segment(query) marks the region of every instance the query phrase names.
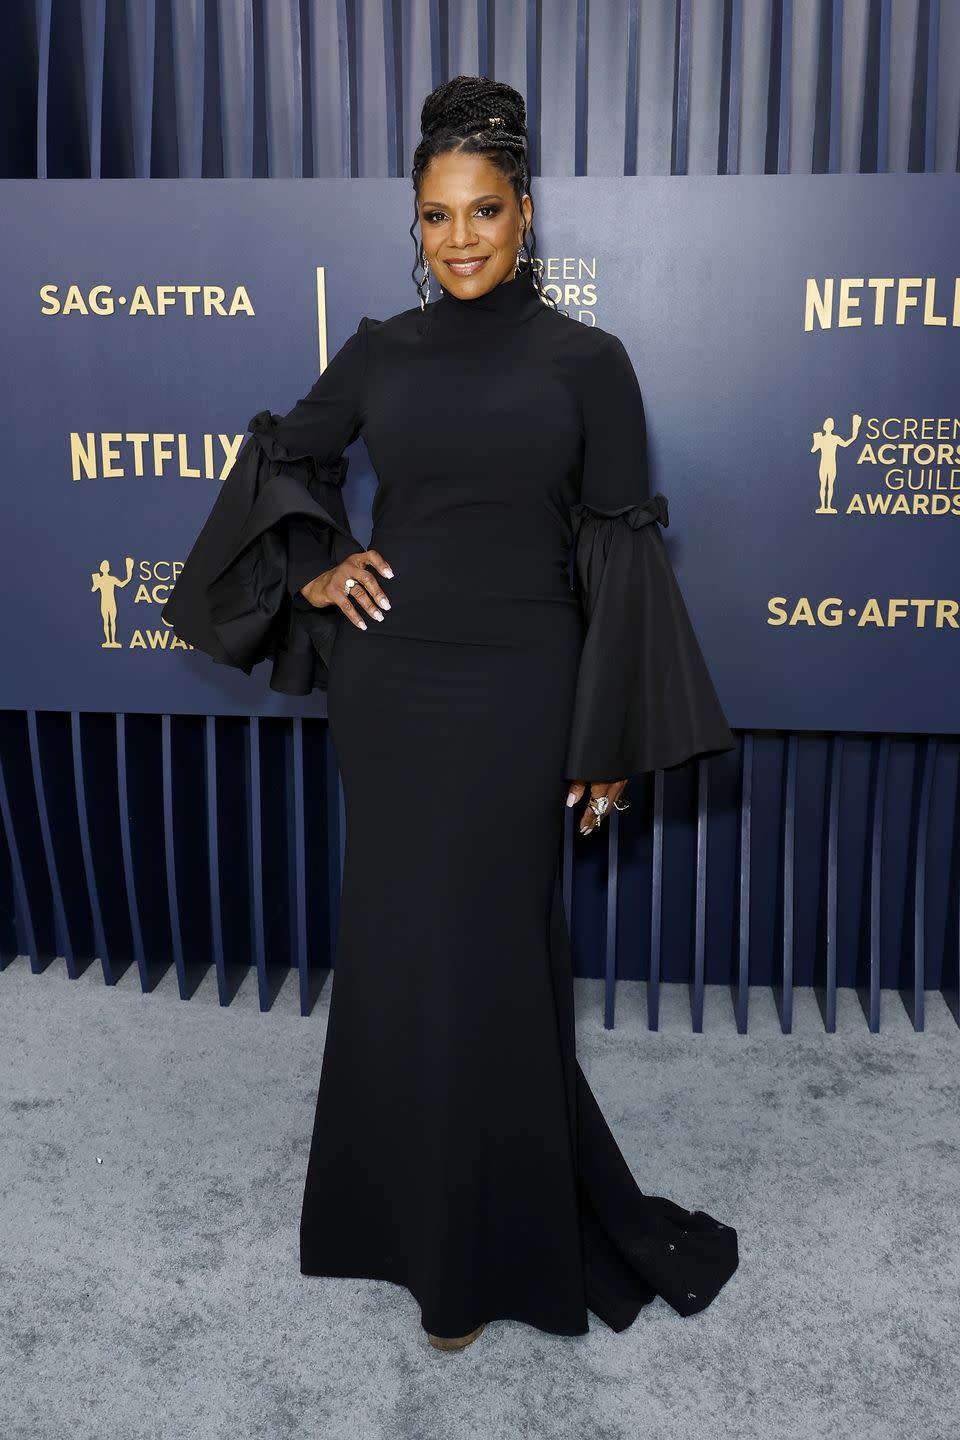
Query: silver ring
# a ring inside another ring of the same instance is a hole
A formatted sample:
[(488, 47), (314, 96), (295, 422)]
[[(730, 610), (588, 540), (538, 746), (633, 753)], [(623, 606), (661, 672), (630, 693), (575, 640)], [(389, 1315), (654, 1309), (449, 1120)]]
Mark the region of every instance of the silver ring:
[(589, 803), (590, 807), (598, 818), (598, 820), (602, 818), (609, 806), (609, 796), (598, 796), (591, 799)]
[(349, 593), (351, 588), (359, 582), (353, 577), (348, 577), (345, 582), (344, 587), (345, 593)]

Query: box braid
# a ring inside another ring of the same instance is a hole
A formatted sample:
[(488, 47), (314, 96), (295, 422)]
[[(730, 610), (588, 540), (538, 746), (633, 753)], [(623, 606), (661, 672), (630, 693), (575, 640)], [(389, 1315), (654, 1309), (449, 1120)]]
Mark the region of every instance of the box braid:
[[(433, 157), (457, 149), (486, 156), (512, 185), (519, 205), (525, 192), (533, 200), (527, 150), (526, 106), (522, 95), (509, 85), (480, 76), (459, 75), (435, 88), (427, 97), (421, 110), (421, 139), (415, 151), (411, 176), (416, 196), (425, 171)], [(556, 301), (543, 290), (540, 263), (536, 255), (536, 241), (532, 220), (523, 243), (525, 261), (541, 299), (557, 309)], [(409, 231), (414, 241), (416, 257), (411, 274), (422, 302), (425, 298), (426, 263), (422, 245), (415, 234), (418, 218), (417, 213)], [(419, 263), (422, 277), (417, 281), (416, 268)]]

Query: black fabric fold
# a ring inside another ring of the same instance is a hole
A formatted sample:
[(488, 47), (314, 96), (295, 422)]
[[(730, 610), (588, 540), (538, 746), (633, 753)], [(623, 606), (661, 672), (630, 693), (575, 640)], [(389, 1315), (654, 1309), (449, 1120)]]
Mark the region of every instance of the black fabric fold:
[(333, 565), (331, 538), (333, 532), (328, 529), (319, 529), (311, 522), (292, 515), (286, 523), (285, 531), (287, 540), (286, 586), (289, 593), (294, 596), (308, 583)]
[[(353, 535), (346, 537), (336, 530), (318, 528), (316, 524), (297, 515), (291, 515), (286, 522), (287, 551), (286, 586), (289, 593), (295, 597), (305, 584), (363, 548)], [(332, 497), (327, 507), (333, 511), (336, 507)]]
[(642, 502), (604, 511), (580, 502), (570, 507), (574, 538), (575, 581), (586, 624), (568, 745), (567, 778), (602, 782), (623, 779), (645, 771), (676, 766), (692, 758), (723, 753), (736, 745), (715, 689), (658, 527), (669, 524), (667, 498), (659, 493)]
[(180, 638), (220, 662), (250, 673), (257, 662), (272, 660), (269, 688), (298, 696), (326, 688), (333, 643), (342, 613), (337, 606), (317, 608), (287, 586), (289, 526), (307, 524), (313, 534), (329, 538), (330, 551), (341, 559), (364, 548), (350, 531), (342, 490), (350, 461), (344, 455), (322, 465), (313, 455), (290, 452), (278, 439), (275, 431), (283, 418), (264, 409), (247, 423), (249, 433), (187, 558), (162, 614)]

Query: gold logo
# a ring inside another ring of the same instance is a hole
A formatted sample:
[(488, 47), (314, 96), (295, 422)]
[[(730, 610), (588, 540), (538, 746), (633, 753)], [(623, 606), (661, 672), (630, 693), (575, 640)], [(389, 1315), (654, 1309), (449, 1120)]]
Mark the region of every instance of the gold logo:
[(102, 560), (99, 570), (91, 573), (91, 591), (100, 591), (100, 610), (104, 637), (100, 648), (123, 648), (116, 638), (117, 608), (116, 591), (126, 587), (132, 579), (134, 563), (133, 558), (128, 556), (126, 560), (126, 576), (123, 580), (111, 573), (109, 560)]
[(821, 514), (839, 514), (837, 508), (832, 504), (837, 472), (837, 451), (852, 444), (858, 437), (862, 420), (862, 415), (854, 414), (852, 418), (852, 429), (849, 437), (845, 438), (835, 433), (833, 417), (826, 417), (822, 423), (823, 429), (814, 432), (811, 453), (820, 452), (819, 481), (820, 503), (814, 513)]
[[(125, 560), (125, 577), (113, 574), (108, 560), (102, 560), (98, 571), (91, 572), (91, 591), (99, 593), (103, 639), (100, 648), (154, 651), (188, 650), (194, 648), (176, 636), (172, 628), (158, 612), (168, 599), (183, 565), (182, 561), (139, 559), (127, 556)], [(118, 636), (118, 611), (117, 592), (126, 588), (134, 577), (136, 569), (136, 588), (127, 604), (147, 607), (145, 611), (136, 610), (130, 637)], [(155, 629), (149, 617), (158, 617)]]
[[(819, 453), (819, 503), (812, 513), (819, 515), (853, 515), (883, 518), (896, 516), (953, 517), (960, 515), (960, 416), (859, 415), (853, 414), (848, 435), (836, 433), (834, 416), (827, 416), (814, 432), (810, 453)], [(855, 446), (843, 463), (845, 483), (841, 492), (837, 493), (839, 450)]]

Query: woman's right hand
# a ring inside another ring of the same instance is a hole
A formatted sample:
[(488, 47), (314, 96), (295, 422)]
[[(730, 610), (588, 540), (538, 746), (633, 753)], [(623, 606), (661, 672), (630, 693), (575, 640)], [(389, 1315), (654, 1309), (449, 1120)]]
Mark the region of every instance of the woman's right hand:
[[(358, 605), (379, 622), (384, 618), (377, 605), (388, 611), (391, 607), (374, 574), (366, 566), (375, 566), (384, 575), (392, 579), (394, 573), (379, 551), (370, 549), (353, 554), (336, 566), (320, 574), (301, 588), (299, 593), (315, 608), (337, 605), (359, 629), (367, 629), (366, 625), (358, 611)], [(344, 586), (351, 577), (357, 582), (347, 591)]]

